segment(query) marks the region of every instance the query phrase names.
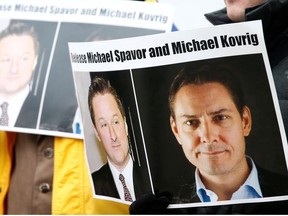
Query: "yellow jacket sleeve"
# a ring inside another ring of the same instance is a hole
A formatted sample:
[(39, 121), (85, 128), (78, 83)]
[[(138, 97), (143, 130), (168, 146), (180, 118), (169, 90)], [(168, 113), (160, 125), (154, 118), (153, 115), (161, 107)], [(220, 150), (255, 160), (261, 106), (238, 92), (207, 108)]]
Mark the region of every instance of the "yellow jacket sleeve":
[[(52, 214), (129, 214), (128, 207), (130, 206), (114, 202), (92, 198), (92, 188), (88, 172), (84, 151), (84, 145), (82, 140), (65, 138), (55, 137), (54, 143), (55, 153), (52, 202)], [(0, 131), (0, 214), (4, 214), (5, 208), (5, 197), (6, 197), (9, 185), (12, 163), (12, 152), (13, 144), (15, 143), (16, 133)]]
[(88, 169), (85, 157), (84, 148), (84, 144), (82, 140), (56, 137), (54, 143), (55, 152), (53, 188), (52, 209), (52, 214), (129, 214), (128, 205), (92, 198), (92, 190), (91, 181), (88, 173)]
[(5, 208), (4, 204), (6, 195), (8, 190), (10, 179), (11, 168), (12, 158), (12, 146), (14, 142), (16, 137), (15, 133), (10, 132), (0, 131), (0, 214), (4, 214), (4, 208)]

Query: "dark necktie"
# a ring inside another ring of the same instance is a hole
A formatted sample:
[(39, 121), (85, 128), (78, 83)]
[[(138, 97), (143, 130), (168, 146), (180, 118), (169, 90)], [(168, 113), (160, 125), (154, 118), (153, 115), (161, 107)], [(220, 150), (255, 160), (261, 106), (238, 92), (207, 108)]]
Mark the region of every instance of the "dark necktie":
[(121, 173), (119, 176), (119, 180), (120, 180), (123, 186), (124, 191), (124, 195), (125, 201), (128, 201), (133, 202), (131, 195), (125, 182), (125, 179), (123, 175)]
[(7, 102), (3, 102), (0, 107), (1, 107), (2, 111), (2, 113), (0, 119), (0, 125), (3, 126), (8, 126), (9, 119), (7, 111), (8, 105), (8, 103)]

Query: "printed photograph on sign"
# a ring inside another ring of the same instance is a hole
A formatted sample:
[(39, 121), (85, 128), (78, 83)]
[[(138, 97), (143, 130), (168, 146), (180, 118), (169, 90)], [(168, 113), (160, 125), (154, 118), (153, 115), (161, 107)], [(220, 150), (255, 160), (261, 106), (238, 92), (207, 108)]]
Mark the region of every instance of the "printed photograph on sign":
[[(165, 191), (168, 187), (172, 198), (171, 204), (180, 204), (213, 201), (230, 200), (230, 197), (224, 197), (226, 184), (237, 189), (232, 195), (231, 200), (238, 200), (288, 195), (288, 189), (286, 185), (288, 174), (282, 141), (271, 93), (262, 56), (261, 54), (227, 57), (149, 68), (132, 70), (135, 89), (149, 163), (154, 188), (158, 191)], [(217, 184), (213, 185), (214, 180), (222, 182), (223, 188), (217, 188)], [(247, 197), (241, 196), (245, 190), (249, 194)], [(223, 194), (218, 192), (223, 190)]]
[[(133, 88), (130, 76), (130, 70), (105, 73), (90, 73), (91, 81), (88, 92), (88, 106), (90, 115), (91, 127), (87, 128), (87, 132), (92, 135), (90, 145), (97, 145), (104, 151), (103, 158), (107, 161), (103, 166), (99, 167), (91, 174), (96, 195), (118, 198), (125, 201), (132, 201), (146, 194), (153, 192), (149, 176), (147, 164), (139, 122), (137, 118), (137, 108), (133, 94)], [(127, 185), (131, 198), (129, 200), (124, 196), (123, 185)], [(124, 174), (126, 180), (124, 184), (119, 178), (119, 174)]]
[[(49, 63), (49, 56), (51, 52), (53, 41), (57, 26), (57, 23), (53, 22), (48, 22), (21, 20), (5, 20), (0, 21), (2, 28), (0, 34), (0, 80), (1, 84), (0, 91), (0, 96), (1, 104), (7, 104), (7, 108), (6, 110), (8, 120), (5, 125), (2, 121), (0, 126), (36, 129), (38, 120), (41, 113), (39, 112), (44, 85)], [(4, 111), (2, 107), (2, 114)]]

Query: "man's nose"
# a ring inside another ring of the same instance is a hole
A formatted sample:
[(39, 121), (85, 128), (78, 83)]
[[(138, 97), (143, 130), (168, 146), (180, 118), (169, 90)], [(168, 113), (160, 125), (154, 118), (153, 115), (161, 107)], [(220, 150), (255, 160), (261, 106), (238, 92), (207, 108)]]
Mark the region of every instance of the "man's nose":
[(206, 121), (201, 124), (199, 128), (199, 136), (202, 144), (203, 143), (210, 144), (214, 143), (218, 141), (218, 131), (217, 127), (210, 122), (208, 122)]
[(116, 142), (117, 138), (117, 137), (114, 127), (110, 125), (109, 128), (110, 133), (110, 137), (113, 142)]
[(13, 73), (14, 74), (18, 72), (19, 68), (19, 64), (18, 60), (14, 59), (13, 59), (10, 64), (10, 73)]

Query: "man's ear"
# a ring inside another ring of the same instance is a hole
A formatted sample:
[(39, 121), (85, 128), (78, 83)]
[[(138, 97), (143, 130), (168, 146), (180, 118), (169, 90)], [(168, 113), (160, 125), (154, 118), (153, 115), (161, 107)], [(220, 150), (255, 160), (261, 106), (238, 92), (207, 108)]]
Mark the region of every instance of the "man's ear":
[(180, 139), (178, 130), (177, 125), (175, 120), (171, 115), (170, 117), (170, 123), (171, 129), (175, 137), (180, 145), (181, 145), (181, 141)]
[(248, 106), (244, 106), (243, 111), (242, 117), (242, 121), (244, 136), (248, 136), (250, 133), (252, 126), (252, 118), (250, 110)]

